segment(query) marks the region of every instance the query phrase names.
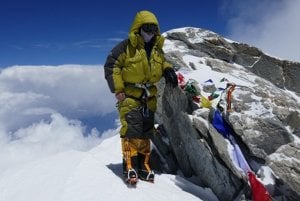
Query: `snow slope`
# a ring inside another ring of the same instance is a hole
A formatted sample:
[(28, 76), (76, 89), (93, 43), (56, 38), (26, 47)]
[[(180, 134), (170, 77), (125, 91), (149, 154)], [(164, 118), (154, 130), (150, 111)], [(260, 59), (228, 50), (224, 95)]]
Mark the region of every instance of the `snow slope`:
[(178, 201), (187, 200), (191, 201), (196, 200), (208, 200), (213, 201), (217, 199), (209, 189), (204, 189), (194, 185), (178, 176), (162, 174), (157, 176), (154, 184), (141, 181), (138, 183), (136, 188), (129, 188), (124, 183), (120, 176), (122, 170), (120, 160), (121, 162), (120, 140), (117, 134), (102, 141), (99, 145), (88, 151), (81, 151), (71, 150), (62, 152), (27, 163), (21, 166), (6, 170), (0, 173), (0, 201), (76, 201), (123, 200), (137, 201), (144, 200), (159, 201), (163, 200)]

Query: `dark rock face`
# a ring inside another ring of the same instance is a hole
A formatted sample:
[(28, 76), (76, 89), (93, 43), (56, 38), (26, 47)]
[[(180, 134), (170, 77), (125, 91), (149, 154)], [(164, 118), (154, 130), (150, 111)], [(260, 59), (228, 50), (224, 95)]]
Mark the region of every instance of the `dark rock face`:
[[(238, 75), (243, 81), (251, 83), (252, 87), (237, 86), (232, 97), (232, 104), (233, 112), (227, 114), (227, 121), (231, 125), (238, 143), (239, 144), (253, 171), (258, 171), (262, 165), (271, 168), (277, 181), (272, 188), (273, 198), (292, 200), (300, 200), (300, 191), (299, 187), (300, 175), (300, 168), (299, 141), (295, 138), (300, 136), (300, 105), (291, 94), (283, 90), (285, 88), (300, 95), (300, 64), (295, 62), (282, 61), (264, 54), (257, 48), (229, 41), (211, 32), (201, 29), (188, 28), (184, 31), (167, 33), (166, 38), (185, 51), (181, 51), (174, 49), (165, 52), (167, 57), (176, 69), (185, 68), (195, 70), (200, 63), (188, 62), (182, 58), (186, 55), (202, 58), (203, 62), (213, 70), (221, 73)], [(162, 82), (158, 84), (159, 91), (158, 108), (156, 116), (157, 123), (163, 125), (165, 132), (164, 136), (157, 135), (153, 141), (168, 165), (169, 172), (175, 172), (179, 168), (186, 177), (196, 177), (197, 183), (211, 188), (218, 198), (222, 201), (233, 200), (242, 190), (247, 194), (247, 179), (234, 165), (228, 153), (228, 143), (213, 127), (210, 123), (210, 110), (201, 108), (194, 104), (190, 96), (178, 88), (173, 89)], [(237, 68), (235, 64), (242, 66)]]
[(280, 88), (284, 88), (284, 77), (282, 76), (283, 74), (282, 62), (278, 62), (274, 59), (264, 55), (260, 55), (262, 56), (254, 63), (252, 68), (251, 71), (260, 77), (264, 78), (270, 81), (278, 87)]
[[(173, 148), (178, 164), (183, 173), (187, 177), (196, 176), (202, 184), (213, 189), (214, 193), (223, 200), (233, 200), (236, 195), (243, 186), (243, 182), (241, 178), (236, 175), (231, 173), (231, 170), (225, 166), (223, 161), (212, 153), (212, 148), (197, 131), (194, 127), (187, 113), (188, 109), (188, 97), (178, 89), (174, 89), (166, 87), (162, 100), (162, 109), (164, 113), (163, 118), (164, 126), (167, 132), (170, 143)], [(171, 97), (177, 97), (172, 99)]]
[(300, 87), (300, 83), (299, 80), (300, 76), (300, 72), (299, 67), (300, 69), (300, 65), (299, 63), (284, 61), (283, 64), (283, 75), (285, 82), (285, 87), (290, 90), (293, 91), (295, 91), (299, 96), (300, 90), (299, 92)]

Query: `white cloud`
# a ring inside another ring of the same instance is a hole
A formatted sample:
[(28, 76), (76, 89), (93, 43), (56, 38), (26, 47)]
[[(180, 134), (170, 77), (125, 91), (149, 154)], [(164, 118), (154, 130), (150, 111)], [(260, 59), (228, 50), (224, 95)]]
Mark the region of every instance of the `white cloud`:
[[(0, 170), (17, 166), (24, 163), (58, 153), (73, 150), (83, 151), (91, 148), (100, 143), (99, 135), (104, 136), (118, 133), (114, 130), (109, 130), (102, 133), (95, 128), (90, 128), (79, 120), (82, 118), (97, 118), (97, 123), (101, 124), (101, 118), (106, 118), (108, 114), (115, 111), (115, 101), (107, 86), (102, 66), (74, 65), (64, 65), (60, 66), (14, 66), (1, 70), (0, 76)], [(111, 128), (117, 127), (120, 125), (111, 125)]]
[(99, 134), (97, 130), (92, 130), (87, 137), (83, 137), (86, 131), (79, 121), (74, 120), (70, 120), (57, 113), (51, 115), (50, 121), (42, 121), (34, 123), (26, 128), (21, 128), (15, 132), (7, 134), (0, 129), (0, 156), (1, 160), (0, 167), (0, 171), (12, 167), (16, 167), (21, 164), (51, 155), (71, 150), (85, 151), (90, 149), (101, 142), (101, 140), (98, 136)]
[(107, 38), (103, 39), (92, 39), (80, 41), (75, 42), (71, 45), (77, 48), (91, 48), (104, 49), (106, 50), (111, 48), (112, 44), (114, 44), (123, 40), (124, 39), (118, 38)]
[(279, 0), (275, 1), (271, 0), (253, 1), (241, 1), (233, 0), (228, 4), (224, 4), (223, 10), (224, 14), (227, 10), (231, 16), (228, 22), (229, 34), (229, 38), (238, 41), (251, 44), (274, 56), (284, 59), (300, 61), (299, 47), (300, 41), (300, 25), (298, 21), (300, 18), (300, 1), (294, 0)]
[(115, 101), (113, 96), (109, 90), (104, 75), (103, 68), (99, 66), (62, 65), (64, 66), (15, 66), (2, 70), (0, 76), (0, 123), (5, 124), (3, 127), (8, 131), (17, 129), (21, 127), (30, 125), (32, 122), (39, 121), (41, 118), (48, 117), (53, 113), (57, 112), (71, 119), (86, 118), (96, 116), (105, 115), (115, 110)]
[(120, 42), (124, 40), (124, 38), (109, 38), (106, 40), (113, 42)]

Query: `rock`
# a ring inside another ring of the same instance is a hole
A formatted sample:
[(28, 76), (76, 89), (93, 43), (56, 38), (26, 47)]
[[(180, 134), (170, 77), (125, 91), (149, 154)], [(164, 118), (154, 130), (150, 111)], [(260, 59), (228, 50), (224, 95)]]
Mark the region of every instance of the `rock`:
[[(283, 61), (265, 54), (257, 48), (227, 40), (212, 32), (203, 29), (187, 28), (183, 31), (173, 31), (166, 34), (166, 39), (175, 44), (180, 45), (180, 52), (176, 49), (169, 49), (165, 54), (176, 69), (184, 68), (191, 71), (205, 64), (209, 66), (211, 70), (227, 74), (238, 78), (247, 85), (237, 85), (233, 93), (231, 102), (232, 112), (225, 113), (226, 119), (233, 130), (233, 134), (252, 170), (257, 171), (263, 166), (268, 166), (272, 171), (277, 181), (275, 186), (268, 186), (272, 191), (274, 197), (279, 199), (300, 200), (299, 150), (299, 144), (295, 143), (295, 136), (300, 136), (300, 105), (295, 95), (282, 89), (287, 89), (300, 96), (300, 63), (295, 62)], [(174, 172), (179, 168), (186, 177), (195, 177), (198, 184), (210, 187), (220, 201), (234, 200), (240, 193), (248, 198), (249, 194), (245, 175), (240, 172), (233, 163), (228, 152), (228, 142), (210, 125), (211, 116), (206, 109), (199, 108), (193, 101), (191, 96), (178, 88), (174, 89), (165, 85), (163, 80), (158, 85), (159, 92), (156, 122), (164, 126), (166, 132), (165, 136), (153, 140), (160, 153), (170, 170)], [(195, 56), (201, 58), (201, 63), (185, 60), (183, 56)], [(203, 92), (213, 90), (201, 88)]]
[[(186, 177), (195, 176), (204, 185), (211, 188), (216, 195), (222, 200), (226, 201), (233, 200), (244, 184), (241, 178), (236, 175), (231, 173), (231, 169), (224, 165), (224, 161), (219, 157), (216, 157), (213, 153), (210, 145), (201, 136), (194, 127), (186, 111), (188, 111), (188, 102), (186, 94), (182, 92), (179, 88), (173, 89), (167, 86), (164, 91), (162, 99), (163, 124), (167, 132), (170, 143), (181, 170)], [(172, 99), (171, 97), (176, 97), (176, 99)], [(225, 143), (224, 139), (222, 143)], [(226, 148), (222, 149), (226, 151)]]
[[(267, 163), (272, 169), (279, 180), (281, 180), (280, 184), (286, 185), (285, 186), (286, 192), (283, 193), (287, 195), (288, 200), (294, 201), (299, 200), (300, 194), (300, 179), (299, 181), (300, 175), (300, 145), (295, 143), (291, 143), (284, 146), (283, 146), (274, 153), (269, 156), (268, 159)], [(277, 186), (278, 191), (282, 191), (283, 190), (282, 186), (281, 188)]]

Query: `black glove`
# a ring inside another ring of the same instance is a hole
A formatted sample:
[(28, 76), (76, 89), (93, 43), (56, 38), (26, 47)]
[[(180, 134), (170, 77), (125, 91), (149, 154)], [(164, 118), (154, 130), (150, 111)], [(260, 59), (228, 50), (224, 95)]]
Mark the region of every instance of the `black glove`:
[(165, 68), (164, 75), (166, 82), (166, 84), (170, 83), (172, 86), (174, 88), (178, 86), (178, 81), (177, 76), (174, 70), (172, 69), (174, 68), (167, 68), (166, 70)]

